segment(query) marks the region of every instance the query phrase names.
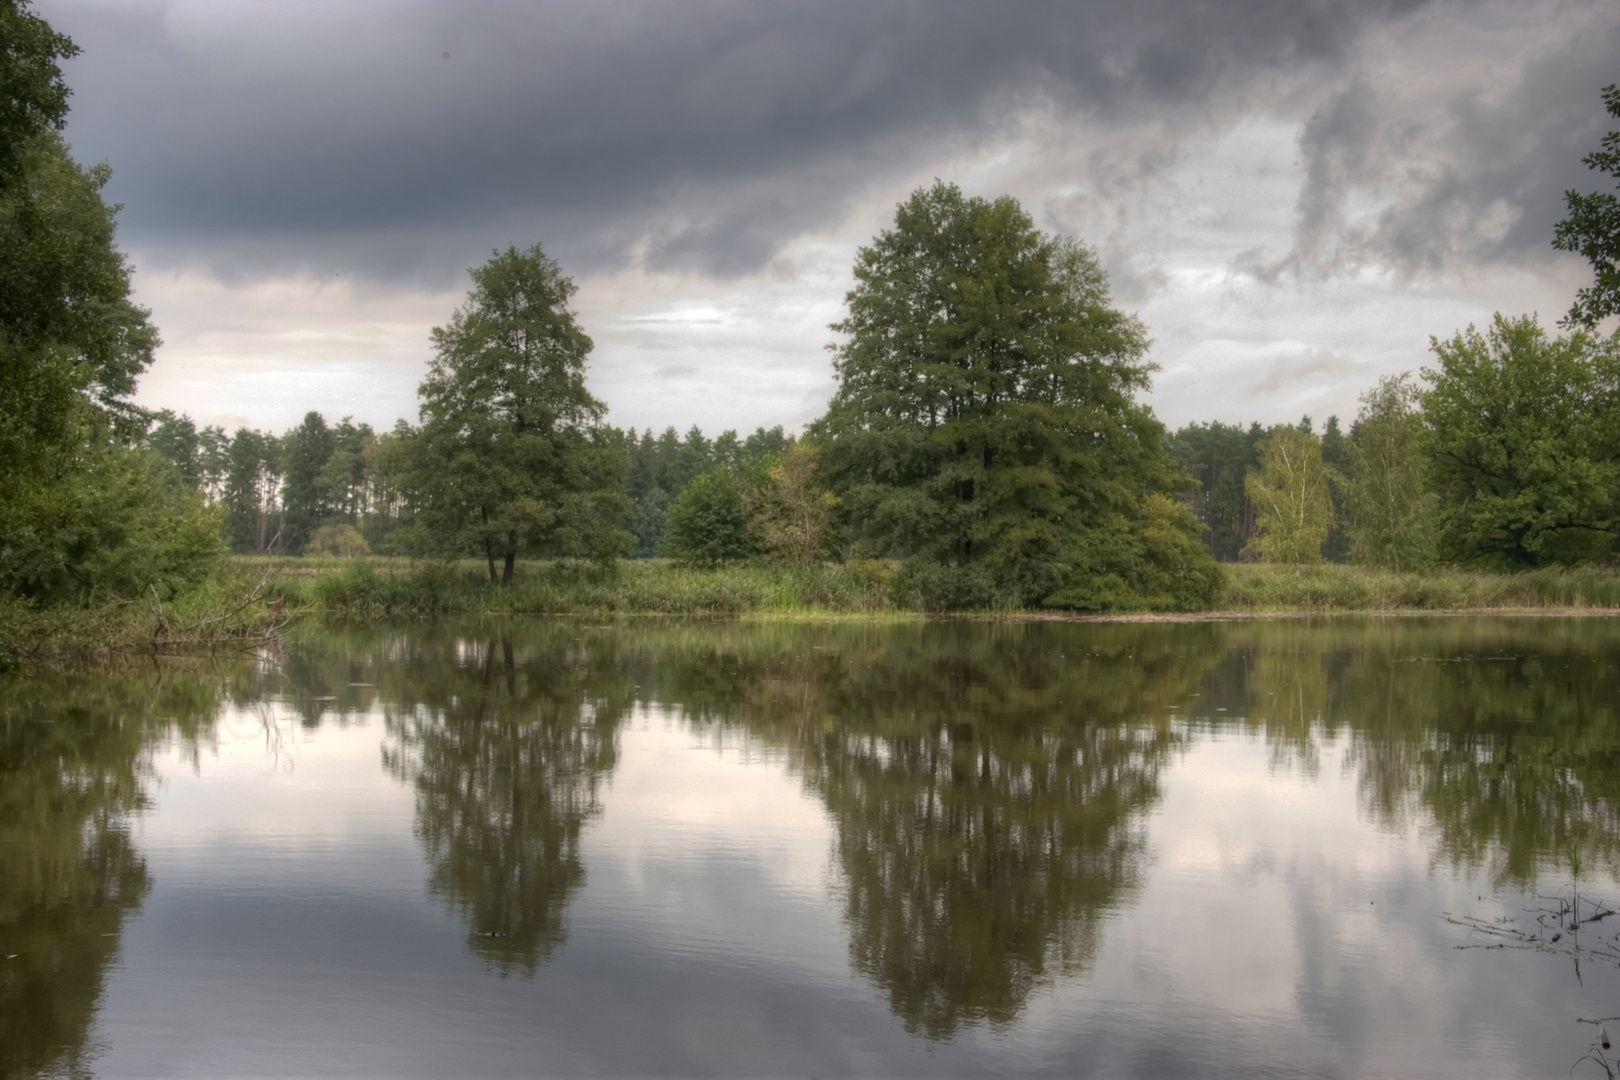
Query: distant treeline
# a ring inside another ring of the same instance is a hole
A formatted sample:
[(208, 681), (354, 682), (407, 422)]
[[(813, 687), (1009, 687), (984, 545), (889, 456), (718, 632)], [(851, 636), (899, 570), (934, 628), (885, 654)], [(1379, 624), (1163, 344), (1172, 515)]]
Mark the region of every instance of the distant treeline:
[[(171, 464), (178, 478), (223, 510), (223, 534), (232, 552), (331, 555), (412, 554), (414, 537), (400, 527), (411, 522), (403, 444), (410, 427), (380, 432), (347, 416), (332, 425), (318, 410), (307, 413), (301, 424), (280, 434), (243, 427), (229, 434), (220, 426), (198, 427), (189, 416), (162, 409), (152, 415), (143, 444)], [(605, 441), (622, 448), (624, 486), (633, 510), (629, 530), (634, 542), (623, 554), (638, 558), (665, 554), (669, 510), (694, 478), (720, 470), (744, 473), (778, 460), (796, 441), (780, 427), (760, 428), (744, 439), (731, 429), (710, 440), (695, 424), (682, 437), (672, 425), (661, 433), (604, 428)]]

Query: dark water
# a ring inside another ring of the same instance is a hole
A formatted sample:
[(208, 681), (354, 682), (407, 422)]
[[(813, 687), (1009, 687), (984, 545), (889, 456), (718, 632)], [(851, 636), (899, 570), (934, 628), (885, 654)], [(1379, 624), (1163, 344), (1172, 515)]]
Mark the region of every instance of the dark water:
[(1576, 889), (1583, 920), (1620, 901), (1620, 621), (1503, 618), (1154, 625), (850, 625), (514, 622), (305, 634), (274, 657), (49, 675), (0, 685), (0, 1076), (1062, 1073), (1088, 1075), (1601, 1076), (1593, 1019), (1620, 1015), (1620, 915), (1568, 926)]

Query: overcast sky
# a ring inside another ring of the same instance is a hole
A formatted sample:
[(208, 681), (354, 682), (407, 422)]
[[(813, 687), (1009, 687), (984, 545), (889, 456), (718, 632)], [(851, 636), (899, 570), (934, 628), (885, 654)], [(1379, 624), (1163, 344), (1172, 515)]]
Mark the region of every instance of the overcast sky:
[(1580, 160), (1611, 126), (1598, 92), (1620, 78), (1620, 3), (1238, 0), (1220, 3), (698, 3), (227, 3), (222, 0), (38, 0), (35, 8), (84, 49), (65, 69), (74, 92), (67, 135), (81, 161), (107, 161), (138, 293), (165, 338), (138, 400), (187, 412), (200, 422), (284, 429), (310, 409), (382, 425), (416, 417), (415, 388), (430, 355), (428, 334), (466, 295), (468, 269), (499, 247), (540, 243), (578, 283), (577, 312), (595, 343), (589, 382), (620, 426), (795, 427), (820, 413), (834, 386), (827, 351), (858, 247), (891, 222), (896, 202), (937, 176), (983, 195), (1015, 194), (1044, 229), (1078, 236), (1101, 251), (1120, 307), (1138, 312), (1155, 338), (1153, 406), (1166, 423), (1348, 417), (1378, 375), (1422, 367), (1430, 341), (1502, 311), (1557, 321), (1591, 273), (1584, 260), (1549, 247), (1566, 189), (1600, 187)]

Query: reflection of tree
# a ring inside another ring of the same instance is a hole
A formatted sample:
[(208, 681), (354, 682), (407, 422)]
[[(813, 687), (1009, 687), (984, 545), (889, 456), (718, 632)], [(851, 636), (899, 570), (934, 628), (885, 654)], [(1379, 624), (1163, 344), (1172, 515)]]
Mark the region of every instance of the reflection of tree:
[[(1606, 620), (1502, 619), (1472, 619), (1330, 622), (1312, 626), (1252, 625), (1233, 632), (1233, 652), (1261, 657), (1240, 673), (1226, 663), (1210, 674), (1210, 695), (1245, 713), (1248, 723), (1263, 725), (1273, 745), (1295, 752), (1310, 743), (1312, 726), (1326, 735), (1347, 729), (1367, 808), (1387, 823), (1418, 819), (1433, 825), (1437, 856), (1456, 866), (1485, 867), (1498, 882), (1530, 883), (1542, 870), (1576, 861), (1620, 874), (1620, 628)], [(1306, 707), (1277, 705), (1291, 696)]]
[(214, 718), (218, 700), (212, 683), (171, 667), (159, 672), (53, 673), (0, 686), (0, 1076), (87, 1075), (92, 1053), (86, 1041), (107, 968), (118, 947), (124, 917), (138, 908), (151, 884), (147, 869), (129, 834), (128, 817), (148, 804), (145, 788), (152, 746), (172, 730), (191, 740)]
[(943, 1038), (972, 1020), (1011, 1021), (1040, 981), (1083, 968), (1096, 952), (1103, 915), (1129, 897), (1145, 854), (1145, 816), (1159, 798), (1159, 777), (1179, 739), (1168, 709), (1195, 685), (1219, 636), (1202, 627), (1167, 635), (1158, 627), (933, 625), (881, 631), (808, 630), (768, 651), (736, 639), (668, 656), (662, 689), (696, 718), (743, 724), (788, 753), (835, 818), (853, 966), (882, 987), (907, 1028)]
[(445, 637), (415, 642), (409, 661), (397, 666), (378, 689), (388, 705), (387, 726), (393, 742), (384, 750), (385, 764), (397, 777), (415, 783), (417, 831), (429, 865), (428, 889), (467, 920), (470, 948), (503, 976), (516, 970), (528, 974), (564, 939), (563, 914), (571, 892), (585, 880), (578, 849), (581, 827), (598, 809), (598, 787), (615, 765), (617, 724), (627, 711), (630, 680), (620, 673), (611, 649), (594, 651), (554, 637), (519, 647), (509, 638), (478, 643)]

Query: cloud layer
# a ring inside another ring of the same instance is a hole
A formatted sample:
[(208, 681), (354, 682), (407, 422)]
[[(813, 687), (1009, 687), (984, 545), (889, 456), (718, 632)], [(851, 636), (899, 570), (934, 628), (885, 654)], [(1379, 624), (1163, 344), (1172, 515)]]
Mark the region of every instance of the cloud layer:
[[(748, 297), (818, 311), (827, 298), (786, 298), (791, 283), (842, 293), (825, 269), (848, 259), (910, 187), (938, 175), (988, 193), (1017, 193), (1046, 227), (1078, 232), (1102, 248), (1121, 297), (1148, 314), (1160, 303), (1185, 311), (1187, 275), (1219, 275), (1219, 291), (1256, 289), (1290, 303), (1335, 304), (1334, 285), (1404, 295), (1504, 273), (1529, 273), (1550, 297), (1567, 286), (1572, 266), (1547, 245), (1567, 187), (1591, 186), (1580, 160), (1605, 130), (1597, 88), (1620, 77), (1620, 12), (1608, 4), (1367, 2), (1099, 3), (659, 3), (234, 5), (216, 2), (42, 0), (38, 8), (85, 49), (67, 70), (75, 92), (68, 135), (82, 157), (112, 162), (124, 244), (154, 273), (198, 276), (250, 291), (269, 281), (360, 281), (365, 289), (452, 296), (491, 248), (539, 241), (583, 282), (582, 303), (601, 317), (599, 369), (609, 382), (637, 383), (639, 348), (685, 350), (692, 327), (660, 339), (656, 320), (716, 289), (738, 304), (737, 319), (774, 319)], [(768, 367), (798, 400), (827, 377), (820, 344), (743, 334), (697, 370), (723, 384)], [(1374, 363), (1352, 334), (1304, 341), (1299, 356), (1345, 358)], [(1158, 334), (1167, 372), (1206, 343)], [(788, 419), (806, 409), (781, 397), (764, 402), (760, 422)], [(1265, 360), (1246, 386), (1273, 386)], [(1249, 160), (1229, 156), (1245, 137), (1254, 144)], [(1278, 391), (1255, 390), (1250, 399), (1266, 408)], [(647, 371), (695, 367), (692, 356)], [(312, 312), (312, 330), (338, 317)], [(687, 290), (672, 298), (654, 278)]]

